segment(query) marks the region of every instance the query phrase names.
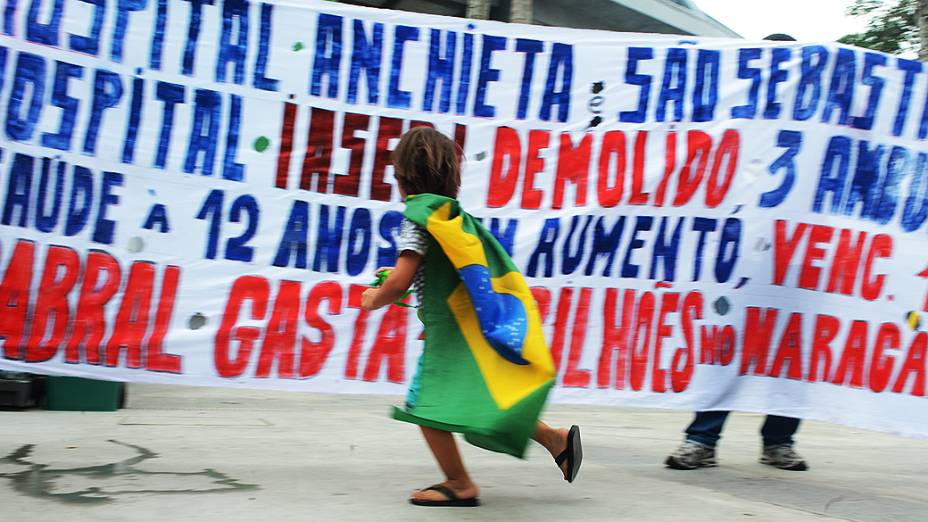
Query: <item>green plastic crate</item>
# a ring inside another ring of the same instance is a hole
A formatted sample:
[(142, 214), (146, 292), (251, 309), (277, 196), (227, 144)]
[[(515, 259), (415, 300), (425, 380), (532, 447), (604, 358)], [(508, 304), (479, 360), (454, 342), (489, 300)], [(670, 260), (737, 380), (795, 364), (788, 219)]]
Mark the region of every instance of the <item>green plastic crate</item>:
[(120, 405), (124, 383), (119, 382), (95, 380), (73, 377), (48, 376), (46, 387), (46, 409), (50, 410), (71, 411), (116, 411)]

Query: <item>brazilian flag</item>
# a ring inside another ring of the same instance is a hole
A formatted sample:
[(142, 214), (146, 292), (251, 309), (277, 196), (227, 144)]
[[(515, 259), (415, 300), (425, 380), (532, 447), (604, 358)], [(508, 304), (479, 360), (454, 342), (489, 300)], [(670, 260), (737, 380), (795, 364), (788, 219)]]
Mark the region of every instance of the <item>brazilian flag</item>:
[(554, 364), (545, 340), (536, 303), (525, 281), (509, 256), (496, 239), (474, 218), (461, 210), (457, 200), (431, 194), (421, 194), (407, 197), (404, 216), (427, 230), (431, 240), (425, 259), (424, 295), (419, 314), (425, 326), (425, 346), (405, 409), (394, 408), (393, 415), (396, 419), (446, 431), (463, 433), (467, 441), (482, 448), (522, 457), (555, 378)]

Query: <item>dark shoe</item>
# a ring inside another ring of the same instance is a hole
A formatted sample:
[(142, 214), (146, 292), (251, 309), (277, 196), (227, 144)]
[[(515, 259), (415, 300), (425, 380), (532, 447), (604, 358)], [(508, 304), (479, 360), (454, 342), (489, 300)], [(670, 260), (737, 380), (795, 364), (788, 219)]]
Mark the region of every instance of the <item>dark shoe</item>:
[(447, 500), (427, 500), (409, 499), (410, 503), (417, 506), (436, 507), (476, 507), (480, 504), (478, 498), (461, 499), (449, 488), (440, 484), (436, 484), (421, 491), (426, 491), (433, 490), (445, 496)]
[(777, 445), (764, 447), (762, 455), (759, 461), (763, 464), (772, 466), (780, 469), (792, 471), (804, 471), (808, 469), (808, 465), (804, 460), (794, 449), (792, 445), (788, 444)]
[(716, 467), (717, 465), (714, 448), (704, 445), (694, 441), (687, 440), (672, 454), (665, 461), (666, 467), (678, 470), (691, 470), (706, 467)]
[(579, 426), (574, 425), (570, 428), (567, 440), (567, 447), (562, 453), (555, 458), (555, 462), (559, 467), (567, 462), (566, 471), (563, 471), (565, 480), (571, 483), (575, 480), (581, 466), (583, 457)]

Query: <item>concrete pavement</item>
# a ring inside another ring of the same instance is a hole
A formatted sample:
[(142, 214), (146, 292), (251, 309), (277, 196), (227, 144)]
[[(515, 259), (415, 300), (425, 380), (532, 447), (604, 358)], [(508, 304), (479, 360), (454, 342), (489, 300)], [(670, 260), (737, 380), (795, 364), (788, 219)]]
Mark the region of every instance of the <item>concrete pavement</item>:
[(415, 428), (387, 418), (388, 407), (398, 399), (387, 397), (313, 395), (243, 390), (130, 385), (128, 409), (113, 413), (82, 413), (41, 411), (0, 412), (0, 520), (95, 520), (106, 521), (149, 520), (457, 520), (804, 521), (809, 520), (928, 521), (928, 442), (813, 422), (801, 426), (798, 449), (810, 461), (810, 472), (783, 472), (757, 464), (760, 415), (733, 415), (719, 451), (720, 468), (688, 472), (665, 470), (661, 460), (678, 444), (689, 413), (574, 406), (552, 406), (544, 419), (554, 425), (581, 424), (586, 459), (577, 483), (566, 485), (548, 454), (535, 446), (526, 462), (464, 446), (465, 459), (482, 490), (483, 507), (464, 509), (415, 508), (404, 502), (409, 490), (441, 481), (439, 474)]

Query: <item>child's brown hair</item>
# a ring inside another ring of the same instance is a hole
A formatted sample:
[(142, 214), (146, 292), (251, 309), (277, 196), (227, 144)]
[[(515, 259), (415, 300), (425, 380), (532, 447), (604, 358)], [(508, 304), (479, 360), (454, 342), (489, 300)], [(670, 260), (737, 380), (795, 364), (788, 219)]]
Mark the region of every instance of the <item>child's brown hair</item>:
[(440, 132), (429, 126), (420, 126), (411, 129), (403, 136), (392, 154), (395, 176), (402, 190), (408, 195), (428, 193), (456, 198), (461, 182), (460, 166), (461, 160), (461, 151), (457, 144)]

